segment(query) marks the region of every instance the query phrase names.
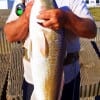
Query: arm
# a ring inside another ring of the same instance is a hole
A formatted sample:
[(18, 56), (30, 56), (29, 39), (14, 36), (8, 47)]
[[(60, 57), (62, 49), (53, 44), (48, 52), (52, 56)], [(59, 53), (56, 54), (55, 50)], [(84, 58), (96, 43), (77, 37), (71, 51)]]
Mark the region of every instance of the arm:
[(56, 9), (48, 10), (49, 11), (44, 11), (40, 12), (40, 16), (39, 14), (38, 18), (46, 20), (45, 21), (42, 26), (49, 27), (56, 30), (62, 28), (62, 27), (69, 31), (70, 31), (74, 34), (80, 37), (91, 38), (92, 38), (96, 36), (96, 31), (97, 31), (95, 22), (94, 22), (92, 17), (84, 1), (82, 0), (71, 0), (70, 3), (68, 7), (67, 4), (65, 1), (61, 1), (64, 3), (61, 3), (66, 5), (60, 5), (58, 4), (60, 8)]
[(80, 37), (91, 38), (95, 37), (96, 35), (96, 26), (93, 20), (92, 20), (88, 18), (83, 18), (79, 17), (72, 12), (71, 10), (63, 11), (60, 9), (54, 9), (52, 10), (44, 11), (40, 12), (40, 16), (39, 14), (38, 18), (43, 19), (45, 19), (45, 22), (41, 23), (43, 24), (43, 26), (52, 28), (52, 29), (56, 30), (62, 28), (62, 27), (72, 32), (78, 36)]
[(97, 32), (96, 25), (93, 20), (92, 20), (88, 18), (81, 18), (75, 15), (73, 12), (69, 11), (65, 13), (64, 14), (64, 27), (75, 34), (80, 37), (91, 38), (95, 37), (96, 35), (96, 30)]
[(25, 12), (21, 15), (23, 16), (21, 16), (15, 20), (10, 22), (6, 23), (4, 27), (4, 31), (6, 35), (7, 40), (10, 42), (18, 41), (25, 40), (28, 35), (29, 25), (29, 21), (30, 11), (33, 4), (31, 1), (30, 4), (29, 2), (25, 9)]

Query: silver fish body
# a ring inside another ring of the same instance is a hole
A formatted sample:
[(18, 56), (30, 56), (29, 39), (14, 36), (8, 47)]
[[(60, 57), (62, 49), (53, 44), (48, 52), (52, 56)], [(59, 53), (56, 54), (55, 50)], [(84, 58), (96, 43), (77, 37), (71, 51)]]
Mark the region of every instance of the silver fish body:
[(53, 0), (35, 0), (34, 5), (32, 8), (30, 18), (30, 24), (29, 35), (31, 47), (30, 54), (30, 59), (32, 75), (34, 87), (34, 90), (31, 97), (31, 100), (58, 100), (60, 94), (61, 86), (62, 77), (63, 71), (63, 62), (65, 54), (65, 34), (62, 32), (55, 31), (51, 29), (47, 28), (45, 28), (39, 24), (37, 23), (41, 21), (36, 18), (36, 17), (40, 11), (43, 6), (47, 7), (47, 9), (49, 9), (53, 8)]

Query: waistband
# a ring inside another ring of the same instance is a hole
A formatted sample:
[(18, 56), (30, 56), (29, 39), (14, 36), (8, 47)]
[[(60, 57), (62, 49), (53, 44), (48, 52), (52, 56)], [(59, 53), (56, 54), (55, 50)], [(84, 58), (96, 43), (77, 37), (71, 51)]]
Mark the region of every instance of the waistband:
[(64, 65), (68, 65), (74, 63), (78, 60), (79, 60), (79, 52), (77, 50), (76, 52), (70, 53), (68, 53), (64, 60)]

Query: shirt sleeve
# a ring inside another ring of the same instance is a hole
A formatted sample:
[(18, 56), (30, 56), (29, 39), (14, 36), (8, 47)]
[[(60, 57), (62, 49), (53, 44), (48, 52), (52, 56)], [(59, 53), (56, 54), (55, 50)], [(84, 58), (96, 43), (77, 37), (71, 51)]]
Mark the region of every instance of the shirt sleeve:
[(93, 18), (87, 7), (87, 6), (84, 0), (70, 0), (70, 6), (72, 11), (78, 16), (84, 18), (88, 18), (93, 20)]
[(6, 22), (7, 23), (8, 23), (17, 19), (18, 17), (16, 14), (16, 5), (22, 2), (22, 0), (15, 0), (12, 8), (9, 16)]

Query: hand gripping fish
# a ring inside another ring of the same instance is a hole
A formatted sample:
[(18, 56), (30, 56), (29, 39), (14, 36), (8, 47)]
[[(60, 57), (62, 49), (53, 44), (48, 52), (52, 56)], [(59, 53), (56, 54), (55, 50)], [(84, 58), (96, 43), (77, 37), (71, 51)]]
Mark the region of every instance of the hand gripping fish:
[(51, 29), (47, 28), (44, 27), (37, 23), (41, 21), (36, 18), (39, 13), (40, 12), (42, 7), (46, 7), (46, 9), (50, 9), (54, 8), (53, 4), (53, 0), (34, 0), (34, 4), (31, 11), (29, 29), (29, 35), (31, 47), (30, 54), (30, 60), (32, 73), (34, 88), (34, 90), (31, 97), (31, 100), (58, 100), (60, 94), (61, 86), (62, 77), (63, 69), (63, 62), (65, 54), (65, 36), (63, 32), (59, 30), (60, 31), (55, 31)]

